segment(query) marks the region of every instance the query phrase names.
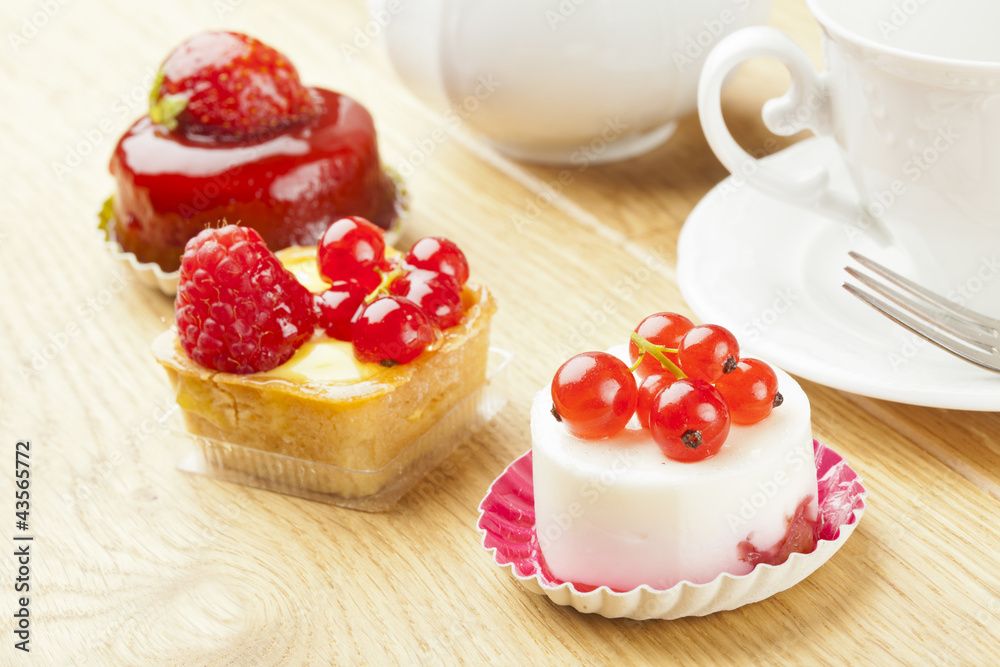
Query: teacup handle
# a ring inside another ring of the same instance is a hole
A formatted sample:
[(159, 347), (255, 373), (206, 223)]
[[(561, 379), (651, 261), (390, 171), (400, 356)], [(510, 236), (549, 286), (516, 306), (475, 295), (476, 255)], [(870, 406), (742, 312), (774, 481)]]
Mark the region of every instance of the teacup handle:
[(721, 89), (728, 74), (744, 60), (755, 57), (770, 57), (781, 61), (791, 72), (791, 84), (787, 93), (764, 103), (762, 114), (766, 127), (776, 134), (786, 137), (807, 128), (819, 135), (831, 134), (832, 128), (826, 75), (817, 73), (806, 55), (794, 41), (779, 31), (768, 27), (750, 27), (735, 32), (723, 39), (711, 52), (706, 61), (699, 80), (698, 105), (702, 127), (711, 148), (727, 169), (761, 190), (775, 197), (804, 204), (831, 198), (828, 170), (824, 167), (798, 174), (786, 173), (754, 158), (741, 148), (732, 136), (724, 120), (721, 107)]

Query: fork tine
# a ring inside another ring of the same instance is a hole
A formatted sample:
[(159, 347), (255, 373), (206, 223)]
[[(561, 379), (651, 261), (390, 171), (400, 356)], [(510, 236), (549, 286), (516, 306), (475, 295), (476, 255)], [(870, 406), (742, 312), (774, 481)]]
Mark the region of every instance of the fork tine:
[(904, 327), (948, 352), (991, 371), (1000, 372), (1000, 357), (983, 352), (956, 338), (931, 320), (919, 318), (874, 295), (868, 293), (849, 283), (844, 283), (843, 287), (855, 296)]
[(949, 313), (954, 317), (960, 318), (994, 336), (1000, 331), (1000, 320), (990, 318), (964, 307), (921, 286), (867, 257), (856, 252), (849, 251), (849, 256), (866, 268), (879, 275), (914, 295), (934, 304), (939, 308)]
[(905, 309), (915, 316), (926, 321), (944, 332), (965, 342), (979, 346), (986, 354), (995, 352), (994, 345), (999, 342), (996, 336), (989, 333), (981, 326), (972, 326), (966, 318), (958, 318), (945, 309), (937, 307), (937, 302), (916, 301), (908, 296), (906, 292), (901, 292), (891, 284), (883, 283), (850, 267), (845, 267), (845, 271), (872, 291)]

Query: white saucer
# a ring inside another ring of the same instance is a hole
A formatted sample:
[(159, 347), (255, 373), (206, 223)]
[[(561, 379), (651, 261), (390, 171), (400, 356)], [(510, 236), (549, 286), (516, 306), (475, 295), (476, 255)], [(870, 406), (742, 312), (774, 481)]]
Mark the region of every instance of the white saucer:
[[(731, 176), (714, 188), (695, 208), (686, 221), (679, 238), (677, 272), (680, 289), (689, 306), (702, 321), (721, 324), (735, 332), (746, 356), (760, 356), (805, 379), (865, 396), (918, 405), (965, 410), (1000, 411), (1000, 375), (959, 360), (890, 321), (842, 289), (850, 249), (861, 251), (920, 282), (921, 278), (907, 260), (881, 247), (847, 221), (840, 221), (819, 211), (778, 201)], [(794, 171), (829, 163), (833, 187), (850, 197), (850, 180), (832, 140), (810, 138), (767, 158), (774, 165)]]

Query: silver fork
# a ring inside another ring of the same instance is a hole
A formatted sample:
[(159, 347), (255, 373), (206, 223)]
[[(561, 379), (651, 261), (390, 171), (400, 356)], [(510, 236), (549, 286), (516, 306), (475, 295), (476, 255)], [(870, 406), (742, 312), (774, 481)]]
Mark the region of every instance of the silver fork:
[(869, 273), (863, 273), (849, 266), (844, 269), (867, 289), (845, 282), (844, 288), (894, 321), (956, 356), (995, 372), (1000, 372), (1000, 320), (989, 318), (953, 302), (924, 288), (868, 258), (855, 252), (848, 254)]

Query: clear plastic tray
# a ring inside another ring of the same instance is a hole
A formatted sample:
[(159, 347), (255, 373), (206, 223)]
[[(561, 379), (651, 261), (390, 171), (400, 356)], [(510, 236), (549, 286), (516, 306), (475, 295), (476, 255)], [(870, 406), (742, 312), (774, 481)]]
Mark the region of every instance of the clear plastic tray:
[(453, 408), (423, 435), (379, 470), (353, 470), (277, 454), (191, 434), (186, 430), (180, 408), (175, 406), (160, 421), (162, 427), (175, 435), (192, 440), (196, 445), (177, 464), (178, 469), (216, 479), (349, 508), (374, 512), (387, 510), (429, 472), (443, 461), (454, 449), (495, 415), (506, 405), (506, 370), (514, 356), (511, 352), (491, 347), (489, 352), (486, 381)]

